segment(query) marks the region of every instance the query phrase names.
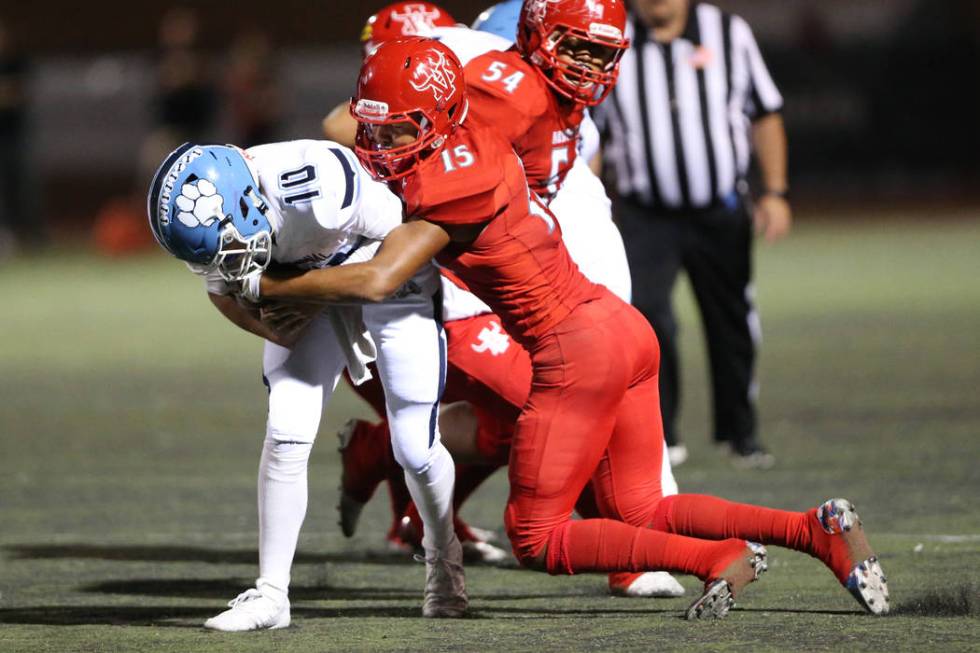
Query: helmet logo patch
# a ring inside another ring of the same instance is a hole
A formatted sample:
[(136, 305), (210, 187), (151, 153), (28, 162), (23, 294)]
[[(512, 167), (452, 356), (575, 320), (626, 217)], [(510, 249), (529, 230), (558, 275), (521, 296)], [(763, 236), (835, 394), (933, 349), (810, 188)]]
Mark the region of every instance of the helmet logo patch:
[(526, 4), (527, 9), (526, 10), (527, 22), (534, 24), (541, 24), (543, 21), (547, 13), (547, 6), (558, 1), (559, 0), (529, 0)]
[(391, 16), (392, 20), (402, 23), (401, 34), (405, 36), (424, 35), (428, 34), (430, 30), (435, 28), (434, 20), (439, 17), (440, 13), (437, 9), (429, 9), (423, 4), (407, 4), (402, 12), (392, 12)]
[(176, 198), (175, 203), (179, 211), (177, 218), (180, 223), (189, 228), (200, 226), (207, 227), (223, 217), (223, 197), (219, 194), (213, 183), (206, 179), (198, 179), (192, 182), (184, 184), (181, 188), (181, 194)]
[(177, 179), (186, 168), (196, 159), (203, 155), (203, 150), (199, 147), (194, 147), (183, 155), (171, 165), (161, 185), (161, 189), (156, 208), (159, 221), (161, 225), (166, 225), (170, 224), (169, 205), (170, 201)]
[(586, 4), (588, 9), (591, 13), (593, 18), (601, 20), (603, 16), (605, 8), (604, 4), (598, 0), (586, 0)]
[(438, 102), (450, 97), (456, 92), (455, 82), (456, 78), (455, 73), (450, 69), (444, 53), (434, 48), (427, 51), (423, 62), (417, 64), (409, 81), (412, 87), (418, 92), (431, 91)]

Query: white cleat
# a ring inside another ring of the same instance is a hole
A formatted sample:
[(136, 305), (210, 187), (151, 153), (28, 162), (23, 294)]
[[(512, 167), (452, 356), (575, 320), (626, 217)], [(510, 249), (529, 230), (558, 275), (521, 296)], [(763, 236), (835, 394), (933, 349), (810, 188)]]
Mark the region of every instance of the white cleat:
[(731, 584), (723, 579), (718, 579), (709, 583), (701, 597), (690, 606), (686, 613), (686, 619), (691, 620), (712, 618), (723, 619), (735, 604)]
[(689, 454), (687, 447), (682, 444), (672, 446), (668, 446), (667, 450), (670, 463), (673, 468), (681, 465), (688, 460)]
[(672, 576), (668, 573), (663, 571), (647, 572), (639, 576), (625, 588), (619, 587), (611, 587), (610, 591), (613, 595), (634, 598), (676, 598), (685, 595), (685, 588)]
[(880, 615), (888, 613), (890, 609), (889, 600), (889, 592), (885, 575), (876, 557), (872, 556), (854, 567), (848, 579), (846, 587), (855, 599), (869, 612), (876, 615)]
[(469, 540), (462, 543), (462, 547), (464, 560), (468, 563), (478, 563), (492, 565), (497, 565), (511, 560), (510, 554), (503, 549), (485, 541), (477, 541)]
[(240, 632), (256, 630), (267, 630), (284, 628), (290, 626), (290, 605), (285, 593), (260, 579), (254, 588), (247, 590), (228, 603), (229, 609), (206, 621), (203, 626), (208, 629), (227, 632)]
[(456, 535), (444, 550), (427, 550), (425, 557), (415, 556), (417, 561), (426, 563), (427, 572), (422, 611), (424, 617), (433, 618), (458, 618), (464, 615), (468, 606), (468, 599), (465, 588), (462, 547)]
[(497, 543), (500, 539), (495, 531), (478, 527), (471, 524), (466, 525), (475, 538), (483, 542), (493, 543)]

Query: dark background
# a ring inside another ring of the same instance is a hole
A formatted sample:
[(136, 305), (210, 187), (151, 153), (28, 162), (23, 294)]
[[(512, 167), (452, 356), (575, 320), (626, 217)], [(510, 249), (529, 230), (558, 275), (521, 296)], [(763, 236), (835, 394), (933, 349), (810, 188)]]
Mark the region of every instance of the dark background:
[[(791, 179), (797, 211), (834, 215), (836, 205), (869, 207), (975, 205), (980, 192), (978, 80), (980, 76), (980, 3), (975, 0), (892, 0), (875, 2), (780, 0), (718, 0), (717, 4), (744, 16), (752, 25), (771, 70), (786, 99), (785, 115), (790, 141)], [(147, 172), (139, 160), (140, 145), (151, 127), (157, 33), (162, 14), (175, 5), (110, 1), (83, 3), (58, 0), (44, 3), (4, 3), (0, 15), (31, 64), (28, 148), (35, 215), (55, 233), (83, 228), (109, 199), (145, 185)], [(319, 118), (351, 92), (358, 63), (357, 37), (366, 17), (385, 2), (215, 1), (184, 4), (199, 11), (203, 47), (219, 80), (234, 36), (245, 30), (264, 30), (272, 44), (283, 111), (272, 136), (278, 139), (318, 136)], [(484, 2), (447, 0), (441, 4), (461, 22), (470, 23), (485, 6)], [(218, 106), (219, 118), (207, 135), (212, 140), (232, 140), (224, 106)]]

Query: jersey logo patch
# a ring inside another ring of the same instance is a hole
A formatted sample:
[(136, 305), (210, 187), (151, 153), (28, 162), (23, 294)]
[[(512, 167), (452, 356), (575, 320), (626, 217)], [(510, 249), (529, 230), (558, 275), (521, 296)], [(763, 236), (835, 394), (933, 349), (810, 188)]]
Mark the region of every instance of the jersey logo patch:
[(417, 92), (431, 91), (438, 102), (450, 97), (456, 93), (455, 75), (449, 67), (443, 52), (435, 49), (426, 50), (424, 61), (416, 65), (410, 84)]
[(508, 334), (502, 330), (501, 325), (495, 321), (490, 321), (488, 327), (484, 327), (478, 335), (479, 344), (471, 344), (471, 348), (477, 353), (481, 353), (489, 351), (491, 355), (497, 356), (506, 352), (510, 345), (510, 338)]
[(179, 211), (177, 218), (180, 223), (189, 228), (200, 226), (207, 227), (223, 217), (223, 199), (212, 182), (206, 179), (198, 179), (192, 182), (184, 184), (181, 188), (181, 194), (176, 198), (175, 203)]

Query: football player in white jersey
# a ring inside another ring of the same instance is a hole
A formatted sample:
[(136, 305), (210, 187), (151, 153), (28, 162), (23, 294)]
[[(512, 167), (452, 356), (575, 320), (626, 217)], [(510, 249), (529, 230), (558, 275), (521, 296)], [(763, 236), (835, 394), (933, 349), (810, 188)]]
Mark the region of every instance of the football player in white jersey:
[(351, 151), (333, 142), (304, 140), (253, 147), (246, 151), (232, 146), (184, 144), (165, 159), (153, 178), (148, 199), (149, 223), (160, 245), (206, 278), (207, 293), (220, 312), (239, 327), (265, 338), (263, 377), (269, 392), (268, 420), (258, 476), (259, 574), (256, 585), (230, 602), (229, 609), (204, 623), (207, 628), (230, 631), (282, 628), (290, 624), (288, 589), (291, 565), (307, 504), (307, 464), (323, 411), (345, 366), (354, 380), (364, 380), (367, 362), (375, 358), (385, 396), (393, 450), (425, 524), (426, 584), (422, 614), (431, 617), (461, 617), (467, 606), (460, 544), (452, 528), (453, 461), (440, 439), (436, 419), (445, 371), (445, 337), (439, 323), (438, 274), (432, 266), (424, 267), (392, 297), (376, 305), (350, 306), (263, 307), (262, 313), (235, 298), (241, 280), (273, 263), (298, 269), (311, 269), (370, 259), (385, 235), (402, 221), (401, 201), (364, 171)]
[[(580, 130), (579, 155), (549, 207), (561, 223), (563, 239), (573, 259), (590, 280), (604, 285), (629, 303), (631, 293), (631, 279), (622, 239), (612, 219), (611, 204), (599, 179), (586, 162), (598, 159), (599, 135), (594, 123), (586, 116)], [(380, 42), (408, 35), (427, 36), (441, 41), (457, 54), (464, 66), (471, 59), (491, 50), (507, 50), (513, 45), (520, 2), (505, 2), (481, 14), (473, 30), (454, 23), (445, 11), (435, 5), (415, 2), (389, 5), (370, 17), (362, 33), (363, 52), (367, 56)], [(493, 328), (491, 321), (464, 327), (460, 322), (483, 316), (492, 318), (490, 309), (480, 300), (444, 275), (442, 279), (444, 320), (451, 338), (462, 333), (491, 337), (484, 327)], [(468, 401), (445, 405), (442, 426), (448, 447), (465, 461), (473, 452), (486, 451), (490, 446), (478, 438), (488, 433)], [(613, 593), (634, 597), (671, 597), (683, 594), (683, 587), (665, 572), (610, 576), (610, 588)], [(344, 103), (333, 110), (323, 121), (324, 133), (333, 140), (353, 144), (356, 123)], [(466, 347), (455, 348), (450, 344), (450, 384), (447, 388), (447, 397), (458, 397), (451, 384), (457, 369), (473, 370), (480, 363)], [(371, 449), (370, 445), (351, 437), (370, 432), (372, 426), (362, 422), (342, 435), (342, 447)], [(360, 508), (358, 502), (345, 495), (341, 519), (347, 533), (353, 531)], [(662, 482), (665, 495), (677, 494), (677, 487), (667, 455), (664, 455)], [(495, 561), (499, 550), (478, 542), (485, 552), (484, 561)], [(468, 479), (460, 475), (461, 486), (472, 492), (481, 479)], [(345, 461), (367, 460), (345, 449)], [(468, 468), (462, 474), (480, 474), (481, 470)], [(411, 20), (396, 17), (406, 17), (411, 10), (419, 13)], [(351, 467), (345, 467), (345, 478), (353, 477)], [(457, 506), (461, 500), (461, 488), (457, 488)], [(466, 356), (471, 360), (457, 361), (456, 356)], [(361, 498), (370, 496), (370, 492), (361, 491)], [(475, 352), (482, 343), (473, 343)], [(370, 482), (372, 475), (363, 475)]]

